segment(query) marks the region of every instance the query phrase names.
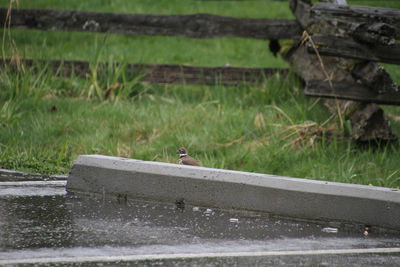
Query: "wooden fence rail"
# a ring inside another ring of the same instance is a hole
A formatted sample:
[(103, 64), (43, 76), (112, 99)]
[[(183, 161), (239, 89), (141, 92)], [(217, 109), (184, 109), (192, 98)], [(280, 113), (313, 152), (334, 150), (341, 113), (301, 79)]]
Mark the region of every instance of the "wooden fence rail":
[[(272, 19), (260, 19), (236, 18), (207, 14), (177, 15), (127, 14), (121, 14), (77, 11), (38, 9), (12, 9), (10, 27), (26, 29), (77, 31), (113, 33), (136, 35), (148, 35), (179, 36), (197, 38), (237, 37), (263, 39), (295, 39), (301, 36), (302, 28), (296, 20)], [(367, 21), (388, 23), (393, 31), (393, 38), (400, 39), (400, 11), (390, 9), (359, 7), (339, 8), (334, 5), (325, 3), (318, 3), (311, 10), (311, 17), (316, 18), (321, 17), (325, 20), (335, 23), (349, 24), (346, 28), (351, 28), (354, 23), (358, 25)], [(396, 64), (400, 64), (400, 45), (395, 43), (391, 45), (377, 45), (369, 46), (355, 41), (328, 36), (319, 36), (317, 41), (319, 54), (376, 61)], [(0, 22), (5, 23), (7, 8), (0, 8)], [(304, 24), (310, 17), (298, 20)], [(301, 9), (301, 14), (309, 14)], [(315, 52), (310, 47), (309, 52)]]
[(399, 93), (395, 91), (391, 91), (383, 93), (379, 93), (372, 90), (370, 90), (363, 85), (359, 83), (353, 83), (346, 81), (332, 81), (332, 88), (328, 81), (314, 80), (306, 81), (306, 85), (304, 89), (304, 93), (309, 96), (335, 98), (344, 99), (363, 102), (367, 103), (371, 103), (391, 105), (400, 105)]
[[(326, 36), (314, 34), (312, 37), (313, 41), (317, 44), (318, 52), (322, 55), (335, 56), (396, 64), (400, 64), (400, 44), (395, 41), (400, 39), (400, 10), (372, 7), (353, 6), (347, 5), (345, 7), (337, 5), (333, 3), (318, 3), (311, 7), (309, 14), (310, 16), (304, 23), (313, 20), (317, 25), (328, 24), (335, 27), (335, 31)], [(309, 46), (309, 52), (314, 52), (313, 48)]]
[[(355, 6), (347, 5), (346, 7), (340, 6), (330, 3), (316, 3), (311, 9), (311, 17), (315, 18), (319, 17), (328, 22), (332, 23), (341, 24), (352, 24), (356, 23), (359, 24), (366, 23), (370, 24), (375, 23), (384, 23), (393, 26), (394, 32), (393, 37), (400, 40), (400, 10), (391, 9), (385, 8), (371, 7)], [(348, 25), (347, 28), (350, 28), (351, 25)]]
[[(157, 35), (180, 36), (196, 38), (235, 37), (265, 39), (286, 39), (297, 38), (301, 36), (302, 30), (300, 26), (295, 20), (275, 19), (264, 19), (236, 18), (207, 14), (177, 15), (128, 14), (105, 13), (61, 10), (35, 9), (13, 9), (11, 13), (11, 27), (27, 29), (50, 30), (79, 31), (111, 33), (115, 33), (137, 35)], [(0, 22), (4, 24), (7, 13), (7, 8), (0, 8)]]
[[(278, 75), (282, 77), (286, 76), (290, 70), (286, 69), (260, 68), (217, 67), (198, 67), (166, 64), (162, 65), (148, 64), (127, 64), (125, 67), (127, 72), (135, 76), (140, 76), (140, 82), (147, 82), (153, 84), (185, 84), (192, 85), (196, 84), (203, 85), (238, 85), (248, 83), (259, 83), (265, 81), (265, 79)], [(21, 63), (28, 67), (33, 67), (41, 65), (48, 65), (52, 71), (61, 73), (65, 76), (70, 76), (72, 72), (79, 77), (85, 77), (93, 72), (89, 62), (81, 61), (64, 61), (56, 60), (48, 61), (40, 60), (24, 59)], [(13, 65), (10, 60), (0, 60), (0, 69), (7, 65)], [(99, 63), (98, 71), (100, 75), (106, 68), (104, 63)], [(121, 65), (119, 62), (114, 64)]]
[[(346, 58), (360, 59), (369, 61), (382, 62), (396, 64), (400, 64), (400, 44), (394, 44), (389, 46), (381, 45), (377, 45), (369, 46), (363, 45), (350, 39), (345, 39), (327, 35), (313, 35), (312, 39), (318, 49), (319, 54), (324, 55), (331, 56), (335, 56), (339, 55)], [(308, 52), (315, 53), (315, 51), (310, 43), (308, 46)]]

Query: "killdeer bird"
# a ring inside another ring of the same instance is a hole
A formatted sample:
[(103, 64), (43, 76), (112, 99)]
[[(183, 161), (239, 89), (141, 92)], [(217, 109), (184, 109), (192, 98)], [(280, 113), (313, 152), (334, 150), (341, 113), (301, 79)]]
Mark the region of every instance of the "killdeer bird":
[(195, 159), (188, 155), (185, 148), (184, 147), (180, 147), (177, 153), (178, 154), (180, 155), (179, 160), (179, 164), (184, 165), (201, 166)]

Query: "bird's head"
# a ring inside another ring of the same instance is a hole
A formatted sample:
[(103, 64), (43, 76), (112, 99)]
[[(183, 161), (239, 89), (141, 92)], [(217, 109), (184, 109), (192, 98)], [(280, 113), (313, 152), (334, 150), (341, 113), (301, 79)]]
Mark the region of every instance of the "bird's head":
[(186, 149), (184, 147), (180, 147), (178, 150), (177, 154), (183, 155), (187, 154)]

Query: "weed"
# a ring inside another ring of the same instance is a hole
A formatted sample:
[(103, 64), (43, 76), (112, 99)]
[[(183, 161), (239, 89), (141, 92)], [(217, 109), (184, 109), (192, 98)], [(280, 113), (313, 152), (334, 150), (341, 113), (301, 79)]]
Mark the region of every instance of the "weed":
[(11, 100), (4, 102), (4, 103), (0, 111), (0, 127), (8, 127), (12, 126), (12, 124), (18, 123), (22, 118), (22, 113), (20, 110), (19, 105), (12, 100)]

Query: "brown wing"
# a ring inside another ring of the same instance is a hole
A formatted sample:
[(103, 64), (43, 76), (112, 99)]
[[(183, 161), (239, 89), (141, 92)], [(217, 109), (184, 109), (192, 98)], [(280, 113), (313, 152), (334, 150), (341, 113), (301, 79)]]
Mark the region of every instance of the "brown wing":
[(183, 166), (184, 165), (200, 166), (201, 166), (195, 159), (190, 156), (186, 156), (181, 158)]

